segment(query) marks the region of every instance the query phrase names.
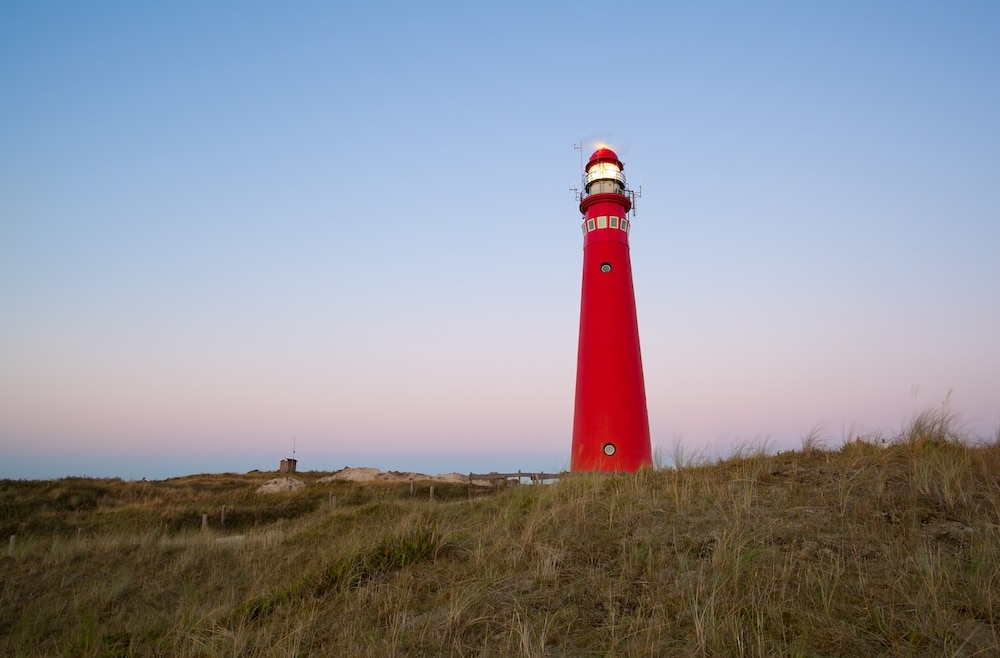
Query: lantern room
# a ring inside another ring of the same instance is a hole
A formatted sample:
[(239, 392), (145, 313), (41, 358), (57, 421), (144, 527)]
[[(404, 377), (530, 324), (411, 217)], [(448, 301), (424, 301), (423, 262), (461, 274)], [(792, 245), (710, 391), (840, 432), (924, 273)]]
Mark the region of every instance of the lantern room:
[(605, 147), (595, 151), (586, 165), (584, 180), (584, 196), (603, 193), (624, 194), (626, 182), (623, 172), (624, 166), (614, 151)]

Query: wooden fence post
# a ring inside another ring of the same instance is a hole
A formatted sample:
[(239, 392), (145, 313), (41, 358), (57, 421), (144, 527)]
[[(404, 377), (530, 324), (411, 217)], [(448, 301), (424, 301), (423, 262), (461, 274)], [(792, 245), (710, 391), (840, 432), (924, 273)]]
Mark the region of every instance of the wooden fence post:
[(223, 505), (221, 509), (221, 519), (220, 524), (223, 529), (225, 527), (226, 513), (226, 505)]
[(434, 486), (430, 486), (430, 494), (429, 499), (432, 500), (434, 499)]
[(14, 556), (16, 545), (16, 534), (11, 534), (9, 540), (8, 555), (12, 557)]
[(202, 523), (201, 527), (203, 531), (207, 531), (208, 529), (208, 515), (209, 514), (205, 513), (202, 516)]

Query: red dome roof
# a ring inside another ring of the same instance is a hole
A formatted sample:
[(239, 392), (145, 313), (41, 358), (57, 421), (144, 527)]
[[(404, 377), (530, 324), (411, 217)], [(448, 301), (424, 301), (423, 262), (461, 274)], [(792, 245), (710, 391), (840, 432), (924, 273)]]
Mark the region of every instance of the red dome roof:
[(588, 170), (591, 165), (600, 162), (613, 162), (617, 164), (619, 168), (623, 169), (624, 167), (623, 163), (619, 160), (617, 154), (612, 150), (606, 147), (602, 147), (593, 153), (587, 165)]

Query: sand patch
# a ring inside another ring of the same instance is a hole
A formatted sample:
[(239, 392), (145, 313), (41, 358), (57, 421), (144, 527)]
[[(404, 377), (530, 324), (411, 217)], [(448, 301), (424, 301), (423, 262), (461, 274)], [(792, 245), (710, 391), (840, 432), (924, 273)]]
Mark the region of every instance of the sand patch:
[(372, 467), (346, 467), (331, 475), (322, 478), (317, 482), (346, 481), (371, 482), (375, 481), (400, 482), (412, 480), (417, 481), (445, 482), (452, 483), (468, 483), (468, 476), (458, 473), (452, 473), (433, 475), (411, 472), (392, 471), (384, 472)]
[(304, 488), (306, 484), (299, 480), (289, 477), (281, 477), (270, 480), (261, 486), (255, 491), (260, 494), (264, 494), (294, 491)]

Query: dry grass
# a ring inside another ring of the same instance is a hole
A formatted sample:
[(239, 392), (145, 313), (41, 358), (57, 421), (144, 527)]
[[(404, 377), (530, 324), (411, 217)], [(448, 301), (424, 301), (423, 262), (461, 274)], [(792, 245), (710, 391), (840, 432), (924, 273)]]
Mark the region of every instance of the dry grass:
[[(1000, 447), (995, 443), (973, 445), (943, 413), (922, 415), (884, 446), (880, 437), (853, 438), (835, 449), (816, 432), (803, 439), (803, 451), (775, 454), (761, 441), (713, 464), (679, 453), (678, 467), (609, 478), (569, 477), (553, 485), (511, 487), (470, 499), (464, 486), (435, 487), (435, 500), (409, 495), (409, 485), (315, 484), (321, 474), (304, 474), (310, 486), (300, 492), (262, 497), (252, 491), (271, 474), (203, 476), (148, 483), (93, 480), (0, 483), (4, 535), (18, 534), (14, 549), (0, 561), (0, 654), (16, 656), (650, 656), (985, 656), (1000, 653)], [(218, 529), (217, 512), (224, 503), (231, 510), (226, 530)], [(202, 513), (213, 514), (213, 529), (200, 531)]]

